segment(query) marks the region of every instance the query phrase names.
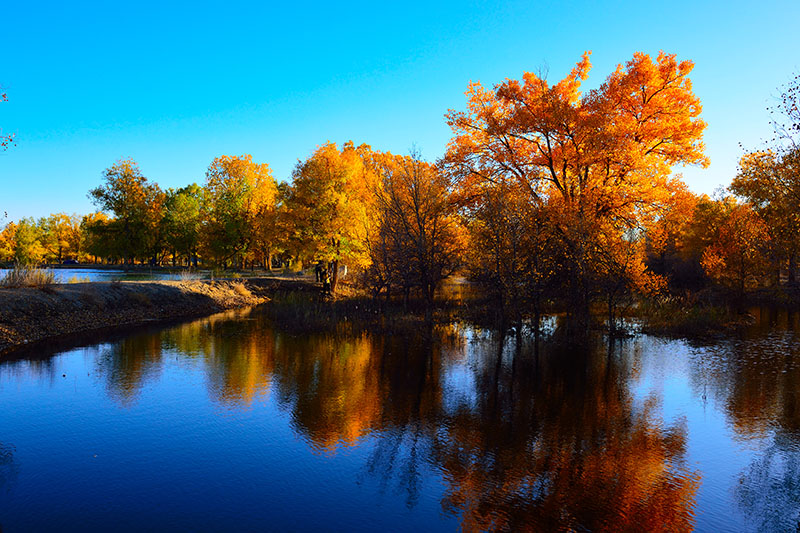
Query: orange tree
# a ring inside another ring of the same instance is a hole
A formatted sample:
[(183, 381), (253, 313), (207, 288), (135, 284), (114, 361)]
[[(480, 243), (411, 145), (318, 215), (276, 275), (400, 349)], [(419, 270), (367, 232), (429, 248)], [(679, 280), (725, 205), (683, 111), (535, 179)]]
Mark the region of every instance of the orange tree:
[[(699, 117), (702, 105), (692, 91), (689, 76), (694, 64), (661, 52), (655, 60), (640, 52), (624, 65), (620, 65), (599, 88), (581, 95), (580, 88), (590, 69), (588, 52), (564, 80), (552, 85), (534, 73), (524, 73), (522, 80), (507, 80), (488, 90), (478, 83), (471, 84), (467, 92), (467, 111), (449, 111), (445, 118), (455, 134), (449, 144), (445, 160), (450, 171), (468, 192), (481, 183), (509, 179), (519, 182), (533, 203), (553, 210), (559, 217), (551, 222), (562, 251), (561, 280), (573, 303), (586, 321), (591, 298), (596, 292), (597, 267), (593, 255), (598, 248), (618, 240), (598, 237), (609, 230), (630, 235), (643, 234), (670, 201), (672, 191), (679, 185), (669, 172), (674, 164), (707, 164), (701, 139), (705, 124)], [(645, 261), (641, 253), (633, 261)]]

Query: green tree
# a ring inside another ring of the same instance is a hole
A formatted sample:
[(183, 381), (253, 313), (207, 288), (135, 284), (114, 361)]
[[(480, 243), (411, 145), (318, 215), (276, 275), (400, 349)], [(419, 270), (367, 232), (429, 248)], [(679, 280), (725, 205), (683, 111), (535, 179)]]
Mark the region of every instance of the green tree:
[(188, 262), (196, 266), (200, 237), (201, 221), (201, 214), (203, 202), (203, 189), (195, 183), (174, 191), (170, 189), (166, 194), (165, 206), (163, 222), (163, 228), (166, 244), (172, 253), (174, 265), (176, 257), (185, 257)]
[(14, 259), (17, 264), (26, 265), (36, 265), (41, 263), (44, 259), (46, 254), (46, 250), (41, 244), (41, 229), (32, 218), (22, 218), (16, 228), (15, 237)]

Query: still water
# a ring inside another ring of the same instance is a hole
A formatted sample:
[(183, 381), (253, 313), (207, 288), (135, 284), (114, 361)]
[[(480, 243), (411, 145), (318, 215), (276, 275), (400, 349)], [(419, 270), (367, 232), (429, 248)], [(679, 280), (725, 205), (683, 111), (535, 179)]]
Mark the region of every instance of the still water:
[(272, 323), (260, 309), (223, 314), (175, 327), (134, 333), (121, 339), (40, 357), (0, 362), (0, 529), (4, 531), (301, 531), (607, 530), (794, 531), (800, 509), (800, 348), (797, 341), (798, 314), (762, 312), (759, 325), (743, 335), (701, 344), (643, 336), (610, 346), (601, 338), (587, 350), (524, 342), (461, 325), (397, 335), (304, 332)]
[[(151, 270), (144, 270), (140, 269), (128, 271), (111, 269), (87, 268), (57, 268), (49, 270), (54, 274), (57, 283), (80, 282), (115, 281), (171, 280), (181, 279), (182, 274), (175, 272), (165, 271), (157, 269)], [(190, 276), (197, 277), (208, 277), (208, 272), (193, 272)], [(0, 280), (5, 276), (9, 269), (0, 269)]]

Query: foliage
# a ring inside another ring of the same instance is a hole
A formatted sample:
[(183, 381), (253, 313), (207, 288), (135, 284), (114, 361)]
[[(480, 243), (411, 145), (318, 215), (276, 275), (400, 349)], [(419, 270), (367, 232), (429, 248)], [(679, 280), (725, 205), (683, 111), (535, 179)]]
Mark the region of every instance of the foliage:
[(746, 204), (736, 204), (731, 206), (723, 223), (714, 234), (712, 243), (703, 253), (702, 264), (707, 274), (712, 278), (737, 291), (740, 297), (749, 289), (756, 288), (765, 274), (768, 266), (767, 255), (770, 238), (766, 223)]
[(340, 151), (335, 143), (328, 142), (316, 149), (308, 159), (298, 163), (294, 170), (292, 186), (287, 190), (284, 226), (288, 232), (287, 246), (293, 255), (303, 261), (326, 261), (333, 265), (332, 287), (334, 291), (338, 280), (338, 269), (340, 261), (355, 268), (365, 266), (369, 263), (366, 242), (370, 214), (374, 205), (373, 194), (378, 184), (378, 174), (363, 161), (372, 151), (366, 144), (356, 148), (352, 142), (345, 143)]
[[(446, 118), (455, 135), (448, 147), (445, 163), (459, 183), (465, 199), (475, 199), (485, 183), (516, 181), (532, 205), (545, 210), (552, 223), (552, 237), (558, 239), (560, 282), (581, 314), (587, 317), (590, 300), (599, 292), (608, 293), (607, 275), (626, 276), (625, 285), (653, 291), (660, 283), (656, 277), (646, 275), (644, 247), (634, 244), (668, 206), (674, 192), (682, 185), (669, 175), (672, 164), (706, 164), (701, 137), (706, 124), (698, 118), (701, 108), (688, 77), (693, 66), (690, 61), (678, 62), (674, 55), (660, 54), (655, 60), (638, 52), (624, 67), (620, 65), (599, 88), (582, 96), (579, 90), (590, 69), (588, 52), (567, 77), (553, 86), (534, 73), (524, 73), (522, 80), (507, 80), (488, 90), (476, 82), (467, 89), (467, 112), (450, 111)], [(617, 252), (619, 245), (626, 245), (621, 257)]]
[(433, 165), (422, 161), (416, 153), (409, 156), (397, 156), (387, 153), (374, 158), (382, 180), (375, 190), (375, 219), (377, 223), (366, 239), (373, 276), (379, 287), (384, 285), (388, 291), (392, 285), (402, 288), (406, 295), (413, 288), (420, 289), (429, 307), (433, 304), (434, 293), (442, 281), (454, 273), (459, 265), (459, 257), (465, 248), (465, 236), (457, 221), (455, 204), (451, 200), (449, 179)]
[(203, 231), (205, 238), (202, 245), (208, 256), (217, 264), (224, 264), (236, 258), (242, 259), (252, 250), (256, 237), (256, 228), (259, 215), (265, 210), (274, 209), (277, 192), (277, 185), (267, 164), (254, 163), (250, 154), (241, 156), (221, 156), (213, 160), (207, 171), (203, 207)]
[(741, 158), (737, 175), (729, 187), (732, 192), (750, 203), (766, 224), (774, 241), (775, 263), (788, 265), (789, 283), (795, 283), (795, 270), (797, 257), (800, 252), (800, 242), (797, 237), (800, 233), (800, 146), (781, 151), (770, 150), (749, 152)]
[(143, 176), (136, 162), (131, 159), (120, 160), (104, 171), (105, 184), (91, 190), (89, 196), (101, 210), (113, 214), (115, 218), (108, 221), (103, 228), (105, 232), (114, 234), (122, 256), (126, 262), (132, 262), (135, 258), (152, 257), (158, 250), (161, 244), (160, 222), (165, 196), (157, 184), (149, 183), (147, 178)]
[(162, 222), (166, 245), (173, 254), (173, 264), (176, 255), (186, 258), (188, 263), (196, 263), (200, 241), (201, 221), (204, 190), (195, 183), (176, 190), (167, 190), (164, 211), (164, 217)]

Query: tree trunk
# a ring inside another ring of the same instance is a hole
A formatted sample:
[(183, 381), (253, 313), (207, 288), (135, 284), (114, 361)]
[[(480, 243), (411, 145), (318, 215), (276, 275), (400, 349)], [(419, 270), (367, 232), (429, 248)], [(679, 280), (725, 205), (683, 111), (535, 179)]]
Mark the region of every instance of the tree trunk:
[(332, 263), (332, 267), (333, 271), (331, 274), (331, 292), (334, 293), (337, 287), (338, 281), (339, 259), (334, 259)]

